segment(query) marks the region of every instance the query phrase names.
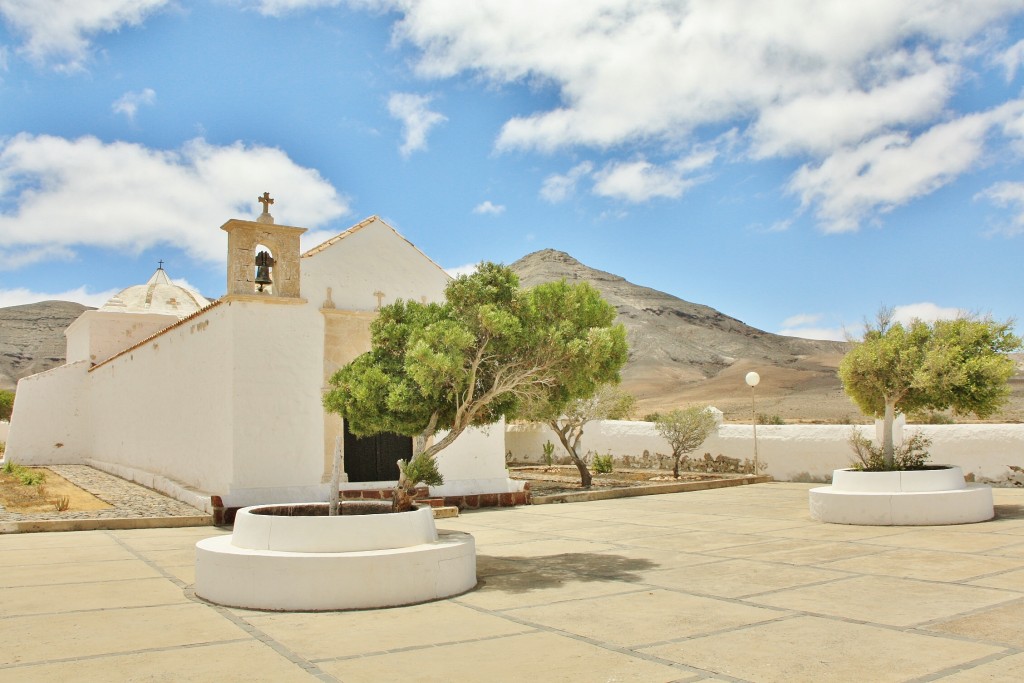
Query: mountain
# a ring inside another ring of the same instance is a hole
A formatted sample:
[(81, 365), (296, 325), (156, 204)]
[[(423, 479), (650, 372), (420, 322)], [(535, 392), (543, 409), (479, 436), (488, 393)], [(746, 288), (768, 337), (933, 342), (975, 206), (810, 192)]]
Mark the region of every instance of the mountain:
[(13, 390), (18, 380), (23, 377), (50, 369), (64, 363), (66, 347), (64, 329), (89, 308), (77, 303), (62, 301), (45, 301), (31, 304), (0, 308), (0, 389)]
[(762, 331), (709, 307), (632, 283), (619, 276), (587, 267), (564, 252), (548, 249), (529, 254), (511, 265), (525, 287), (565, 278), (568, 282), (588, 281), (618, 312), (617, 321), (625, 325), (631, 354), (622, 374), (624, 388), (638, 397), (639, 415), (695, 402), (708, 402), (725, 411), (728, 418), (749, 419), (751, 408), (751, 391), (744, 381), (746, 373), (754, 369), (762, 378), (756, 390), (757, 411), (793, 420), (842, 420), (855, 418), (859, 413), (842, 391), (835, 369), (849, 345), (844, 342), (819, 341), (783, 336)]

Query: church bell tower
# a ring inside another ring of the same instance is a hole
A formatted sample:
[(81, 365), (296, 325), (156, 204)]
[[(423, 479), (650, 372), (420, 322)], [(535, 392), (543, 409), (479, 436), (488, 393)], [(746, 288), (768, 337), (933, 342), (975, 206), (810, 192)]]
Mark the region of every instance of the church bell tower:
[(268, 209), (274, 202), (267, 191), (257, 199), (263, 206), (263, 213), (254, 221), (231, 219), (220, 228), (228, 233), (227, 278), (227, 291), (225, 299), (300, 300), (300, 237), (307, 229), (276, 224)]

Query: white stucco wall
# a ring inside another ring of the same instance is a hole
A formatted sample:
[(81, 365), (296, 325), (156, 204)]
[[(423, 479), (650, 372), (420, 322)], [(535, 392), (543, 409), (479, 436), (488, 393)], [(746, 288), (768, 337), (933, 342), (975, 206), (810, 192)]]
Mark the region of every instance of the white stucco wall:
[[(876, 426), (822, 425), (758, 425), (758, 461), (768, 466), (765, 472), (778, 480), (828, 480), (833, 470), (850, 466), (853, 455), (847, 442), (852, 430), (856, 428), (869, 438), (876, 439)], [(1004, 481), (1009, 473), (1008, 464), (1024, 468), (1024, 425), (979, 425), (907, 425), (905, 433), (919, 430), (932, 439), (931, 462), (957, 465), (980, 480)], [(581, 443), (582, 452), (610, 453), (617, 458), (624, 456), (641, 456), (645, 449), (652, 455), (659, 453), (670, 455), (671, 450), (667, 442), (657, 434), (652, 422), (603, 421), (587, 424)], [(506, 447), (516, 462), (541, 462), (543, 444), (550, 440), (555, 446), (555, 459), (567, 456), (553, 431), (545, 425), (509, 425), (506, 435)], [(690, 456), (700, 457), (706, 452), (741, 459), (752, 459), (754, 452), (753, 433), (751, 425), (720, 425), (717, 431)]]
[(167, 477), (207, 492), (219, 492), (230, 486), (233, 478), (233, 464), (231, 460), (231, 381), (233, 366), (232, 346), (233, 330), (230, 307), (222, 305), (207, 311), (131, 351), (94, 368), (89, 374), (89, 396), (93, 405), (91, 458)]
[(17, 387), (17, 393), (6, 443), (6, 460), (22, 464), (80, 464), (88, 457), (92, 436), (91, 403), (86, 391), (89, 362), (83, 361), (58, 367), (20, 380)]
[(65, 332), (67, 343), (66, 359), (68, 363), (84, 360), (99, 363), (124, 349), (141, 341), (178, 321), (179, 317), (171, 315), (146, 313), (134, 313), (93, 310), (86, 311), (68, 326)]
[[(505, 422), (502, 420), (490, 426), (466, 430), (449, 446), (437, 455), (438, 468), (445, 479), (445, 485), (430, 488), (432, 495), (451, 496), (481, 493), (503, 493), (522, 490), (522, 483), (510, 480), (505, 465)], [(434, 438), (439, 441), (447, 432), (441, 432)]]
[(359, 311), (372, 311), (376, 309), (378, 300), (374, 292), (384, 292), (382, 303), (386, 305), (398, 299), (421, 301), (425, 296), (427, 301), (442, 301), (444, 289), (450, 278), (443, 270), (379, 219), (375, 219), (324, 249), (301, 259), (302, 295), (318, 308), (326, 299), (328, 286), (332, 289), (331, 297), (335, 308)]
[(234, 370), (228, 403), (232, 406), (231, 435), (235, 462), (233, 476), (224, 503), (231, 507), (252, 502), (290, 502), (325, 498), (327, 489), (324, 482), (323, 411), (321, 400), (323, 364), (323, 317), (311, 304), (300, 305), (230, 302), (221, 306), (228, 308), (232, 323), (232, 365)]

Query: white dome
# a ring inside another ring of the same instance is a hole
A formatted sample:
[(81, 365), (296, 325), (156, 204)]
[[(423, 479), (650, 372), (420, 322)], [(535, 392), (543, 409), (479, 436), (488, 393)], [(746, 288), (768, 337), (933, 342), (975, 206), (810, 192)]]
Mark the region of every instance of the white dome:
[(183, 318), (211, 304), (211, 302), (196, 292), (172, 283), (167, 276), (165, 271), (160, 266), (146, 284), (129, 287), (123, 290), (106, 302), (99, 310), (121, 312), (166, 314)]

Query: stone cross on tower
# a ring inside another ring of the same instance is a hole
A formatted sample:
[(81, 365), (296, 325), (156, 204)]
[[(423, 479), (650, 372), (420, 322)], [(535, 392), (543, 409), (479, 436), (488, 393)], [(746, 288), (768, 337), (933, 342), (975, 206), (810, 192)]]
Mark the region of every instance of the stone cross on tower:
[(385, 294), (384, 292), (377, 290), (373, 294), (377, 299), (377, 305), (374, 311), (380, 311), (382, 305), (382, 301)]
[(264, 223), (274, 223), (274, 218), (269, 212), (269, 206), (274, 204), (274, 199), (270, 197), (269, 192), (265, 191), (262, 196), (258, 197), (257, 201), (263, 205), (263, 213), (257, 218), (257, 222)]

